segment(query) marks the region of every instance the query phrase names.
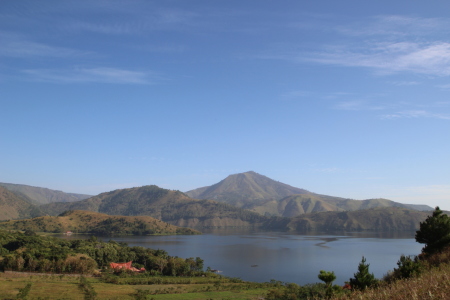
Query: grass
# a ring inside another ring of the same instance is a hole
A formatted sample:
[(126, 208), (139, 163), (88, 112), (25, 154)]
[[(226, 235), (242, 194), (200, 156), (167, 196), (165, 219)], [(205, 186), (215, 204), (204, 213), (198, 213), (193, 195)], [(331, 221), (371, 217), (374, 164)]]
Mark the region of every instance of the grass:
[[(257, 284), (247, 283), (220, 283), (216, 281), (205, 283), (193, 277), (192, 284), (169, 284), (135, 285), (128, 285), (104, 283), (98, 278), (87, 278), (97, 294), (97, 299), (135, 299), (134, 295), (138, 289), (148, 290), (150, 295), (147, 299), (196, 299), (200, 300), (207, 299), (261, 299), (267, 292), (268, 288), (262, 286)], [(78, 288), (79, 278), (70, 276), (50, 275), (39, 276), (35, 275), (23, 275), (0, 273), (0, 299), (14, 299), (21, 289), (25, 287), (28, 283), (32, 283), (31, 289), (28, 295), (28, 299), (76, 299), (85, 299), (82, 291)]]

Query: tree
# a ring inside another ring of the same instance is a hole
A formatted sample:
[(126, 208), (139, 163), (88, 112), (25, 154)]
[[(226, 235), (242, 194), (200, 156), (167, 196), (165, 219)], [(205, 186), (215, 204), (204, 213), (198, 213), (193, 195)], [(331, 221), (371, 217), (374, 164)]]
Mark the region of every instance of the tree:
[(354, 274), (354, 278), (350, 278), (350, 284), (352, 288), (352, 289), (363, 290), (366, 288), (376, 284), (377, 282), (374, 275), (369, 273), (369, 265), (371, 264), (366, 264), (366, 260), (363, 256), (361, 261), (358, 266), (358, 272)]
[(329, 272), (322, 270), (320, 270), (320, 272), (318, 276), (319, 279), (325, 282), (326, 286), (326, 294), (327, 298), (331, 298), (333, 294), (332, 283), (336, 278), (336, 277), (333, 271)]
[(450, 218), (440, 210), (438, 205), (433, 212), (434, 213), (425, 220), (426, 221), (420, 223), (420, 229), (416, 233), (415, 238), (418, 243), (425, 244), (424, 249), (423, 247), (422, 252), (426, 254), (430, 254), (438, 252), (446, 246), (450, 244)]
[(322, 270), (320, 270), (320, 272), (318, 276), (319, 279), (325, 282), (326, 286), (329, 287), (333, 284), (332, 283), (336, 278), (336, 277), (333, 271), (329, 272)]

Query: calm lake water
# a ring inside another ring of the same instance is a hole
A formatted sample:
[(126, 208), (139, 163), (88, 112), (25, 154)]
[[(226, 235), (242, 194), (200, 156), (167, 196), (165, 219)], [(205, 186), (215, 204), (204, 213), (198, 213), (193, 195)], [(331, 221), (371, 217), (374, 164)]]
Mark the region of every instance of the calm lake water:
[[(205, 270), (208, 265), (213, 269), (221, 270), (223, 275), (233, 277), (238, 277), (244, 280), (260, 282), (266, 282), (272, 279), (300, 284), (320, 282), (316, 277), (320, 270), (334, 271), (337, 277), (336, 284), (342, 284), (354, 275), (363, 255), (370, 264), (370, 271), (379, 279), (390, 270), (394, 269), (401, 254), (410, 255), (415, 255), (419, 254), (423, 245), (416, 243), (414, 239), (414, 232), (402, 233), (370, 233), (364, 232), (332, 234), (317, 233), (311, 234), (248, 231), (236, 230), (203, 230), (204, 235), (188, 236), (133, 236), (106, 238), (101, 238), (106, 241), (110, 239), (127, 243), (131, 246), (140, 246), (156, 249), (164, 249), (171, 255), (185, 258), (190, 257), (201, 257), (205, 262)], [(76, 235), (69, 238), (80, 238)]]

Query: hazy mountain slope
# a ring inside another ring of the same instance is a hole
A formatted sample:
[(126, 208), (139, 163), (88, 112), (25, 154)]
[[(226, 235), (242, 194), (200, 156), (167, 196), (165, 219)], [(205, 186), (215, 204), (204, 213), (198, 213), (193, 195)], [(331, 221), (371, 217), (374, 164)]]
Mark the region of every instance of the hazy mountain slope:
[(0, 220), (6, 220), (13, 219), (26, 218), (39, 215), (40, 213), (39, 208), (32, 204), (27, 200), (11, 192), (5, 188), (0, 186)]
[(29, 229), (38, 232), (47, 232), (60, 233), (70, 231), (77, 233), (88, 233), (108, 235), (113, 234), (132, 234), (136, 235), (161, 234), (199, 234), (200, 232), (187, 228), (178, 227), (148, 216), (111, 216), (99, 213), (84, 211), (69, 211), (61, 215), (50, 217), (48, 216), (22, 220), (4, 222), (0, 222), (0, 228), (4, 229), (23, 230)]
[(47, 188), (37, 187), (19, 184), (4, 183), (0, 183), (0, 187), (1, 185), (10, 191), (20, 196), (29, 200), (35, 204), (45, 204), (55, 202), (70, 202), (82, 200), (91, 197), (90, 195), (77, 194), (73, 193), (65, 193), (61, 191), (53, 190)]
[(288, 221), (280, 218), (268, 218), (252, 212), (219, 202), (208, 200), (201, 200), (193, 199), (181, 192), (163, 189), (153, 185), (126, 189), (117, 190), (101, 194), (82, 201), (69, 203), (53, 203), (41, 206), (44, 211), (52, 215), (56, 215), (67, 210), (87, 210), (114, 215), (123, 215), (127, 216), (144, 215), (150, 216), (178, 226), (197, 227), (258, 227), (273, 226), (276, 222), (280, 222), (278, 226), (284, 226)]
[(287, 226), (292, 230), (312, 230), (327, 231), (340, 230), (355, 231), (366, 230), (389, 231), (399, 231), (418, 230), (420, 222), (424, 221), (431, 212), (425, 212), (396, 207), (382, 207), (355, 211), (335, 212), (323, 212), (311, 214), (307, 214), (293, 218)]
[(278, 200), (287, 196), (295, 194), (304, 194), (309, 192), (303, 189), (293, 187), (283, 183), (278, 182), (267, 177), (251, 171), (243, 173), (235, 174), (229, 176), (218, 183), (211, 186), (189, 191), (185, 193), (193, 198), (204, 199), (210, 199), (219, 201), (234, 205), (238, 207), (245, 207), (248, 205), (253, 205), (257, 202), (265, 202), (271, 200)]

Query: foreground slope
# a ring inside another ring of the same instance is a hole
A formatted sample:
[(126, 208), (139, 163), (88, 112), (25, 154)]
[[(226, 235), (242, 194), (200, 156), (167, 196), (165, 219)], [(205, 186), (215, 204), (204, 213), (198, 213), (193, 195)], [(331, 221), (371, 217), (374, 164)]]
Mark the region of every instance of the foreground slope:
[(164, 189), (154, 185), (132, 188), (122, 189), (100, 194), (85, 200), (69, 203), (53, 203), (41, 206), (42, 210), (51, 215), (57, 215), (67, 210), (84, 210), (98, 212), (113, 215), (135, 216), (144, 215), (153, 217), (177, 226), (192, 227), (269, 227), (279, 228), (284, 227), (288, 220), (280, 218), (268, 218), (252, 212), (229, 205), (210, 200), (202, 200), (192, 199), (182, 192)]
[(186, 192), (186, 194), (194, 198), (203, 199), (211, 199), (229, 204), (256, 212), (263, 215), (274, 216), (293, 217), (309, 213), (327, 211), (342, 211), (367, 209), (377, 207), (400, 207), (418, 210), (432, 210), (431, 206), (404, 204), (385, 199), (356, 200), (317, 194), (276, 181), (252, 171), (243, 173), (231, 175), (214, 185), (193, 190)]
[(70, 231), (77, 233), (88, 233), (104, 235), (119, 234), (147, 235), (156, 234), (199, 234), (200, 232), (187, 228), (178, 227), (148, 216), (112, 216), (104, 214), (86, 211), (68, 211), (58, 216), (50, 216), (38, 217), (30, 219), (0, 222), (0, 229), (17, 230), (30, 230), (38, 232), (45, 232), (60, 233)]
[(45, 204), (55, 202), (70, 202), (82, 200), (91, 197), (90, 195), (79, 194), (71, 193), (65, 193), (61, 191), (53, 190), (47, 188), (37, 187), (27, 185), (19, 184), (4, 183), (0, 183), (0, 187), (1, 186), (18, 195), (28, 200), (34, 204)]
[(5, 188), (0, 186), (0, 220), (18, 219), (23, 218), (27, 218), (35, 216), (40, 215), (40, 211), (38, 207), (35, 206), (25, 199), (11, 192)]

